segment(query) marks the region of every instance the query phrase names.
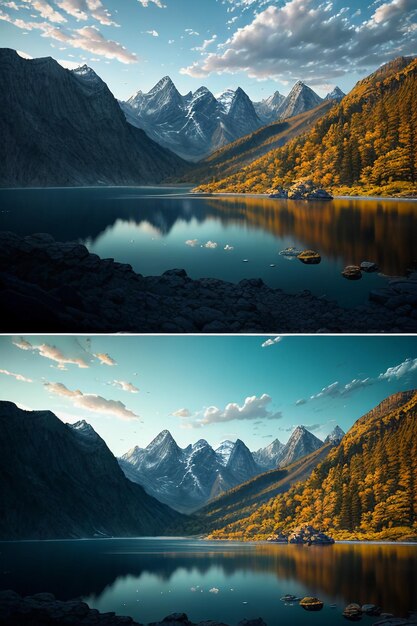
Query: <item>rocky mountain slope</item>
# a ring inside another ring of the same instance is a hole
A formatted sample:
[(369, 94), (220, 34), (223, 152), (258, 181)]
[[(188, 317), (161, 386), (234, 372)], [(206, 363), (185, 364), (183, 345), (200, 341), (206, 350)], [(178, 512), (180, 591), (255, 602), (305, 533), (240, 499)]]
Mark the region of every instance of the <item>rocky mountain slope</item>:
[(59, 186), (157, 183), (184, 170), (186, 164), (176, 155), (155, 143), (142, 131), (128, 124), (117, 102), (104, 82), (87, 66), (74, 71), (65, 69), (51, 58), (23, 59), (14, 50), (2, 48), (0, 52), (0, 132), (2, 139), (0, 146), (0, 186)]
[(322, 446), (323, 442), (301, 425), (296, 427), (292, 433), (288, 441), (277, 458), (278, 467), (283, 467), (289, 465), (300, 458), (313, 452)]
[(269, 124), (277, 120), (279, 116), (278, 113), (282, 104), (285, 100), (285, 96), (279, 93), (279, 91), (275, 91), (274, 94), (263, 100), (259, 102), (254, 102), (254, 107), (257, 114), (264, 124)]
[(277, 109), (276, 114), (281, 119), (285, 119), (307, 111), (317, 106), (322, 102), (322, 98), (309, 87), (301, 81), (298, 81), (293, 87), (288, 95)]
[(373, 538), (377, 539), (416, 538), (417, 534), (417, 423), (417, 392), (412, 390), (394, 394), (357, 420), (341, 441), (315, 469), (306, 481), (295, 485), (283, 496), (279, 495), (267, 501), (248, 516), (243, 517), (213, 534), (219, 538), (265, 538), (269, 533), (308, 524), (330, 531), (335, 538)]
[(204, 86), (183, 96), (179, 92), (170, 78), (168, 75), (162, 79), (147, 93), (139, 91), (126, 102), (120, 102), (121, 107), (130, 123), (145, 130), (152, 139), (183, 157), (192, 160), (198, 160), (218, 148), (229, 143), (239, 137), (254, 131), (262, 125), (253, 105), (246, 93), (240, 87), (236, 91), (228, 90), (216, 99), (212, 93)]
[(276, 121), (265, 126), (228, 144), (209, 155), (184, 173), (180, 180), (184, 182), (204, 183), (219, 180), (238, 171), (244, 166), (254, 161), (274, 149), (282, 146), (295, 137), (306, 132), (333, 107), (335, 101), (325, 100), (313, 109), (282, 121)]
[(0, 405), (0, 497), (2, 504), (2, 514), (0, 518), (0, 539), (35, 539), (76, 538), (102, 536), (130, 536), (164, 534), (174, 522), (178, 522), (179, 514), (147, 494), (142, 487), (127, 480), (106, 444), (88, 424), (82, 421), (72, 425), (65, 424), (49, 411), (22, 411), (14, 403), (2, 401)]
[(205, 440), (201, 439), (183, 449), (179, 447), (168, 430), (164, 430), (145, 448), (134, 447), (119, 459), (120, 466), (129, 479), (143, 486), (147, 492), (180, 511), (188, 512), (199, 507), (211, 498), (259, 473), (261, 469), (255, 462), (251, 453), (244, 443), (239, 439), (235, 442), (225, 442), (215, 451)]
[(280, 148), (272, 150), (226, 178), (201, 186), (200, 190), (212, 192), (251, 192), (262, 193), (281, 185), (288, 185), (296, 179), (311, 178), (316, 185), (331, 189), (337, 194), (370, 195), (415, 195), (417, 191), (417, 167), (416, 163), (417, 127), (417, 109), (414, 104), (417, 81), (417, 58), (399, 57), (357, 83), (352, 90), (306, 133), (293, 139)]

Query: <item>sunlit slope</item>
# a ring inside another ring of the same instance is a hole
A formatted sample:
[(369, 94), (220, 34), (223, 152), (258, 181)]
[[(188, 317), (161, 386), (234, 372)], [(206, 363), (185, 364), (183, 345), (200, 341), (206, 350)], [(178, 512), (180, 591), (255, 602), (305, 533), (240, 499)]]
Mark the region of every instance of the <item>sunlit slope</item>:
[(313, 109), (290, 118), (267, 125), (252, 133), (236, 140), (217, 150), (197, 164), (191, 171), (186, 173), (182, 180), (198, 183), (209, 182), (215, 180), (219, 180), (231, 175), (268, 152), (285, 144), (291, 139), (305, 132), (309, 129), (334, 106), (334, 101), (324, 101)]
[(215, 538), (242, 539), (264, 539), (272, 532), (285, 531), (303, 524), (311, 524), (329, 531), (337, 538), (364, 538), (389, 539), (417, 537), (417, 391), (409, 391), (392, 395), (357, 421), (342, 440), (314, 470), (306, 481), (295, 485), (285, 493), (272, 498), (248, 515), (243, 514), (240, 519), (212, 533)]
[(282, 147), (272, 150), (234, 174), (200, 187), (200, 191), (262, 193), (304, 177), (312, 178), (315, 183), (340, 193), (369, 194), (416, 194), (417, 162), (417, 100), (415, 96), (417, 89), (417, 60), (410, 57), (401, 57), (389, 63), (358, 83), (350, 93), (339, 104), (335, 106), (307, 133), (293, 139)]
[(254, 511), (262, 504), (278, 494), (286, 492), (294, 483), (306, 480), (318, 463), (324, 459), (332, 448), (332, 444), (327, 444), (282, 469), (274, 469), (264, 473), (230, 490), (214, 499), (196, 513), (202, 517), (208, 529), (219, 527)]

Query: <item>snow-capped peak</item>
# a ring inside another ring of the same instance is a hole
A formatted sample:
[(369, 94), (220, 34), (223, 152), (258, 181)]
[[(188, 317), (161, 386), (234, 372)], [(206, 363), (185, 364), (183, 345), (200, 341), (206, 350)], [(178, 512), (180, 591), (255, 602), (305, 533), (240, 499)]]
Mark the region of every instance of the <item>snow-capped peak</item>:
[(221, 95), (217, 97), (217, 101), (219, 102), (222, 107), (224, 112), (228, 113), (232, 104), (233, 100), (235, 96), (235, 91), (232, 89), (226, 89)]
[(226, 466), (235, 445), (235, 442), (229, 440), (225, 440), (214, 450), (218, 456), (219, 460), (222, 465)]
[(337, 424), (332, 431), (328, 434), (324, 442), (325, 443), (339, 443), (342, 439), (344, 437), (345, 433)]

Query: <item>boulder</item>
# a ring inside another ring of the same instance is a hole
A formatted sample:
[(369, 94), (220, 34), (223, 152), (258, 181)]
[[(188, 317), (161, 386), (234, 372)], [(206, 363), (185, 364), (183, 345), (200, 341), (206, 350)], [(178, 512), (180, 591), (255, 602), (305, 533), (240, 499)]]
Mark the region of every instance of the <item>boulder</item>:
[(315, 597), (304, 597), (299, 603), (302, 608), (308, 611), (319, 611), (323, 608), (324, 604), (322, 601)]
[(347, 265), (342, 272), (342, 276), (347, 279), (350, 280), (357, 280), (361, 278), (362, 276), (361, 268), (359, 266), (355, 265)]
[(360, 265), (360, 269), (363, 271), (368, 273), (377, 271), (379, 269), (377, 264), (373, 262), (367, 261), (362, 261)]
[(319, 264), (321, 261), (321, 257), (319, 253), (315, 251), (311, 250), (304, 250), (298, 255), (297, 256), (298, 259), (305, 264)]
[(355, 603), (351, 603), (344, 608), (343, 615), (344, 617), (352, 621), (357, 621), (361, 619), (362, 617), (362, 610), (360, 605)]

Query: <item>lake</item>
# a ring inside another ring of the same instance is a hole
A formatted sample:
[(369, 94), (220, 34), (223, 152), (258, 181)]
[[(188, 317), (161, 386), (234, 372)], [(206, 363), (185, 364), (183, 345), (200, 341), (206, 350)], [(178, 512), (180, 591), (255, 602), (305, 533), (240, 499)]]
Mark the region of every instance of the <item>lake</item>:
[[(163, 187), (132, 188), (105, 187), (99, 188), (0, 189), (0, 230), (12, 230), (22, 235), (46, 231), (60, 241), (77, 240), (102, 257), (131, 264), (136, 271), (146, 275), (156, 275), (172, 268), (184, 268), (192, 278), (213, 277), (235, 282), (245, 278), (260, 277), (269, 285), (293, 293), (305, 289), (349, 307), (365, 302), (371, 289), (384, 286), (388, 276), (402, 276), (417, 261), (417, 202), (402, 200), (364, 199), (340, 199), (312, 202), (280, 200), (258, 197), (229, 196), (225, 197), (197, 196), (188, 193), (188, 188)], [(377, 262), (381, 273), (364, 274), (359, 281), (349, 281), (340, 276), (344, 266), (365, 261)], [(300, 249), (313, 249), (320, 253), (322, 260), (319, 265), (305, 265), (297, 259), (279, 255), (280, 251), (291, 246)]]
[[(302, 625), (347, 624), (341, 613), (349, 602), (373, 603), (398, 616), (407, 617), (408, 611), (417, 609), (417, 545), (340, 543), (332, 546), (312, 546), (251, 544), (185, 539), (155, 538), (66, 541), (44, 541), (0, 543), (0, 588), (10, 588), (24, 595), (45, 591), (54, 593), (59, 599), (83, 598), (92, 608), (129, 615), (144, 623), (160, 619), (172, 612), (186, 612), (192, 621), (207, 619), (223, 620), (232, 626), (242, 619), (261, 616), (269, 626), (292, 623)], [(287, 592), (298, 596), (315, 595), (326, 603), (322, 611), (315, 613), (307, 612), (296, 604), (287, 604), (279, 600)], [(370, 625), (379, 618), (364, 617), (362, 623)]]

